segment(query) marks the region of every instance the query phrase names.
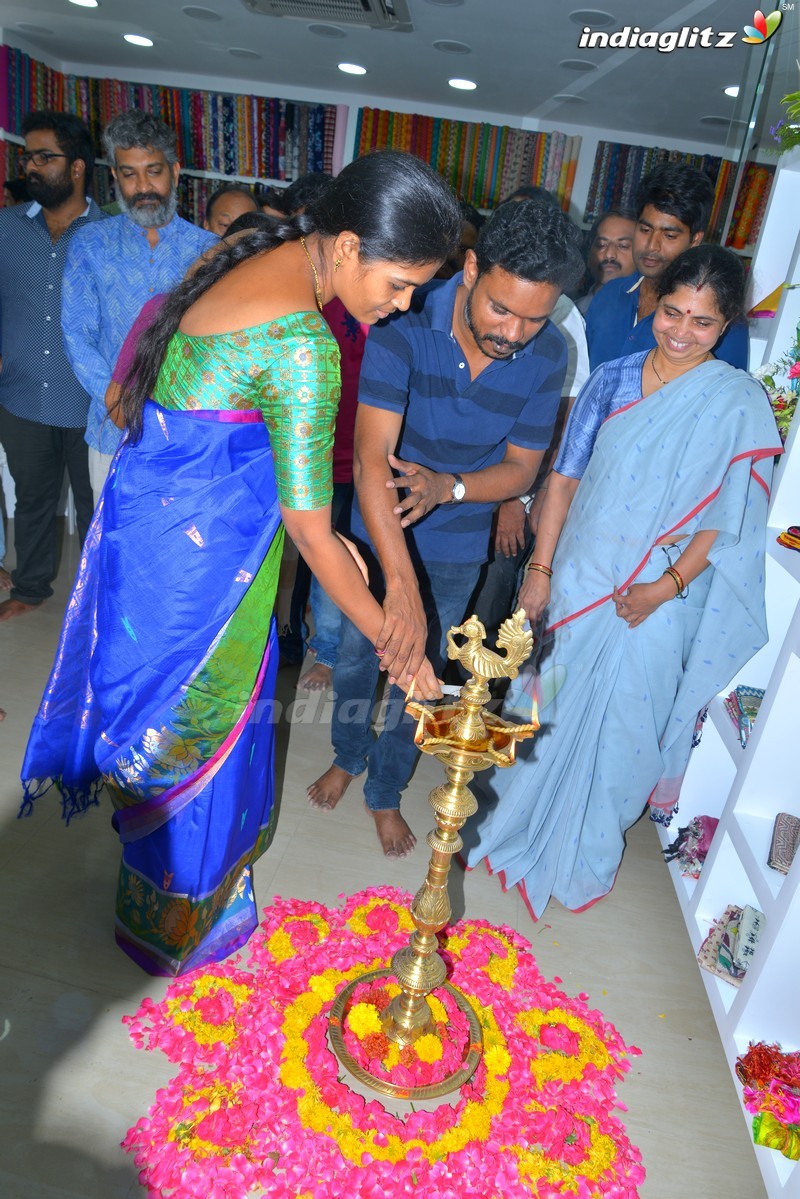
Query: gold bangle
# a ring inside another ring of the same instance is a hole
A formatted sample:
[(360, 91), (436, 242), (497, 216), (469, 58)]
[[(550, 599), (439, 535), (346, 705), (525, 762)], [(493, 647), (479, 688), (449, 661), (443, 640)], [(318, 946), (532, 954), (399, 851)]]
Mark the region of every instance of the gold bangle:
[(553, 574), (552, 569), (542, 564), (530, 562), (526, 566), (525, 571), (534, 570), (544, 574), (549, 578), (551, 578)]
[(663, 573), (670, 576), (676, 588), (676, 594), (675, 598), (683, 597), (687, 592), (687, 588), (681, 575), (675, 567), (669, 566)]

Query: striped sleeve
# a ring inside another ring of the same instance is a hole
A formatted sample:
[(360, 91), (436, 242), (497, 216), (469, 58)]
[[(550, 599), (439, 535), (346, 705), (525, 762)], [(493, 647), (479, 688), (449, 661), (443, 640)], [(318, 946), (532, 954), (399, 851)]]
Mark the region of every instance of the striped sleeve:
[(366, 342), (359, 379), (358, 401), (366, 405), (403, 414), (408, 404), (412, 361), (412, 351), (409, 341), (399, 330), (400, 322), (395, 320), (371, 329)]

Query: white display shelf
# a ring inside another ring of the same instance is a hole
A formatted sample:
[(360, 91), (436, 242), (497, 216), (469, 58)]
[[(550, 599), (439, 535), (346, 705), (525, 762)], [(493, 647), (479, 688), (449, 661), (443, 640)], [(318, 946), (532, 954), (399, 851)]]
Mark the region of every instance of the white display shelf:
[(732, 828), (738, 830), (735, 839), (739, 846), (744, 845), (745, 849), (739, 851), (747, 862), (748, 868), (761, 873), (767, 890), (774, 898), (778, 896), (785, 877), (782, 873), (766, 865), (774, 827), (774, 817), (768, 817), (761, 813), (735, 812)]
[[(715, 698), (709, 706), (707, 725), (709, 721), (717, 731), (734, 765), (734, 773), (741, 763), (746, 750), (740, 740), (738, 730), (727, 710), (724, 703), (725, 696), (720, 696)], [(727, 795), (727, 789), (723, 801)]]
[[(765, 924), (754, 959), (739, 989), (701, 970), (708, 998), (741, 1100), (741, 1086), (735, 1076), (735, 1060), (754, 1041), (777, 1043), (786, 1051), (800, 1050), (800, 854), (786, 876), (766, 865), (776, 816), (781, 810), (800, 816), (800, 770), (796, 750), (800, 737), (800, 553), (778, 546), (776, 536), (791, 524), (800, 524), (800, 417), (796, 418), (775, 473), (766, 550), (765, 581), (769, 640), (725, 690), (744, 684), (765, 689), (765, 697), (746, 748), (740, 746), (736, 729), (718, 697), (712, 702), (699, 746), (692, 753), (680, 797), (679, 814), (671, 828), (659, 830), (664, 845), (696, 814), (716, 815), (720, 822), (699, 880), (684, 880), (674, 863), (670, 868), (693, 947), (697, 948), (729, 904), (752, 904), (764, 913)], [(758, 292), (765, 295), (782, 281), (800, 284), (800, 243), (798, 213), (800, 190), (800, 148), (780, 160), (752, 266)], [(800, 288), (784, 289), (775, 319), (761, 322), (756, 353), (751, 339), (751, 369), (763, 361), (775, 362), (791, 345), (800, 317)], [(753, 1146), (769, 1199), (800, 1199), (800, 1163), (791, 1162), (776, 1151)], [(752, 1139), (752, 1116), (742, 1107), (748, 1138)]]
[[(767, 549), (768, 559), (772, 560), (796, 583), (800, 586), (800, 551), (794, 550), (778, 544), (777, 537), (784, 529), (769, 527), (767, 533)], [(797, 525), (800, 521), (800, 513), (795, 513), (795, 519), (792, 523)]]

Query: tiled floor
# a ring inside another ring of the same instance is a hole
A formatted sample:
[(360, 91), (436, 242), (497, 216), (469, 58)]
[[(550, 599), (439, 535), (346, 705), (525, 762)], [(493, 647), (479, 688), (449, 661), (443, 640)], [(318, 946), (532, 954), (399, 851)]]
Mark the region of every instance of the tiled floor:
[[(54, 799), (41, 800), (32, 818), (17, 822), (19, 767), (29, 725), (49, 668), (77, 547), (67, 541), (57, 597), (35, 613), (0, 627), (0, 704), (9, 714), (0, 727), (0, 945), (0, 1194), (3, 1199), (121, 1199), (143, 1195), (131, 1160), (117, 1146), (128, 1128), (143, 1113), (172, 1070), (162, 1056), (134, 1050), (120, 1021), (147, 995), (161, 996), (165, 984), (144, 975), (114, 946), (112, 917), (118, 849), (106, 805), (64, 829)], [(644, 819), (634, 828), (616, 887), (607, 899), (578, 917), (552, 903), (541, 923), (533, 925), (515, 892), (506, 895), (483, 871), (452, 873), (453, 911), (512, 925), (531, 940), (543, 973), (561, 977), (569, 994), (585, 991), (628, 1040), (643, 1050), (620, 1089), (631, 1140), (641, 1148), (648, 1174), (643, 1199), (763, 1199), (764, 1190), (669, 877), (659, 855), (654, 827)], [(330, 762), (325, 703), (300, 701), (287, 719), (296, 675), (282, 672), (278, 694), (286, 706), (281, 735), (281, 812), (276, 841), (255, 870), (256, 891), (263, 904), (276, 894), (334, 902), (339, 893), (386, 882), (415, 891), (426, 869), (423, 848), (403, 863), (382, 859), (356, 783), (336, 813), (320, 814), (306, 807), (305, 786)], [(403, 807), (420, 840), (432, 823), (425, 797), (441, 776), (438, 764), (423, 760)]]

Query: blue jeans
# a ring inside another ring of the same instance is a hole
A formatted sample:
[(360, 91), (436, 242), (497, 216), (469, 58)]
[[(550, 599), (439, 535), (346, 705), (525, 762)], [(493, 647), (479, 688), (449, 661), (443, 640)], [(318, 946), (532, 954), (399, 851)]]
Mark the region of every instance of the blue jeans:
[(312, 576), (309, 600), (314, 624), (314, 633), (309, 640), (308, 647), (315, 655), (317, 663), (333, 669), (337, 660), (340, 644), (342, 616), (340, 610), (327, 595), (317, 580), (316, 576)]
[[(334, 764), (353, 776), (369, 770), (364, 792), (366, 804), (372, 810), (397, 809), (400, 804), (400, 795), (407, 785), (419, 754), (414, 742), (415, 721), (404, 713), (405, 691), (396, 686), (389, 686), (384, 725), (378, 739), (373, 739), (371, 723), (379, 672), (379, 663), (373, 646), (346, 617), (342, 616), (341, 639), (332, 681), (336, 697), (332, 727)], [(462, 622), (481, 564), (427, 563), (418, 573), (420, 590), (428, 621), (427, 655), (438, 674), (442, 671), (445, 659), (446, 634), (451, 627)]]
[[(314, 632), (308, 643), (309, 650), (313, 651), (317, 662), (332, 669), (336, 664), (339, 647), (342, 617), (340, 611), (320, 585), (316, 577), (312, 575), (309, 600), (313, 618)], [(354, 491), (353, 483), (334, 483), (331, 515), (334, 527), (345, 536), (349, 535), (351, 508)]]

